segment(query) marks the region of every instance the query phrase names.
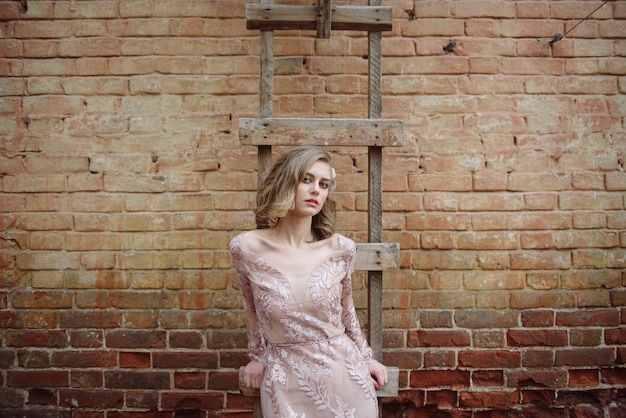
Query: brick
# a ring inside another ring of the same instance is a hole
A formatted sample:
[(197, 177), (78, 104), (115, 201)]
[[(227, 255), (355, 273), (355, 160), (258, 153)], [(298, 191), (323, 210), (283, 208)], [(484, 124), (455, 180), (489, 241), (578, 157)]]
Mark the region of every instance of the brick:
[(450, 331), (419, 330), (415, 331), (409, 331), (407, 341), (407, 346), (412, 347), (462, 347), (470, 345), (470, 335), (464, 331)]
[(572, 366), (576, 367), (589, 366), (609, 366), (615, 364), (615, 355), (613, 350), (609, 348), (587, 348), (583, 349), (573, 349), (557, 350), (556, 353), (555, 365), (560, 366)]
[(73, 370), (71, 373), (71, 381), (70, 385), (74, 388), (93, 388), (102, 387), (103, 383), (103, 376), (102, 371), (97, 370), (85, 371), (77, 371)]
[(550, 327), (554, 326), (555, 319), (555, 315), (554, 311), (550, 310), (536, 310), (534, 311), (530, 311), (522, 312), (521, 316), (522, 322), (523, 327)]
[(75, 389), (66, 389), (59, 392), (59, 401), (60, 405), (66, 407), (109, 409), (118, 409), (122, 407), (124, 403), (124, 391), (108, 390), (101, 390), (95, 389), (91, 390)]
[(484, 328), (507, 328), (515, 326), (518, 324), (518, 316), (514, 313), (509, 311), (503, 310), (498, 311), (494, 310), (460, 310), (455, 313), (455, 321), (457, 325), (463, 328), (477, 329)]
[(426, 370), (420, 371), (413, 370), (410, 374), (410, 387), (426, 388), (447, 387), (461, 388), (470, 386), (470, 373), (467, 371), (454, 370), (456, 371), (443, 370), (429, 371)]
[(64, 291), (37, 291), (35, 292), (25, 291), (16, 292), (12, 295), (11, 300), (12, 306), (15, 308), (34, 308), (38, 309), (49, 308), (56, 309), (72, 307), (72, 295)]
[(220, 357), (219, 359), (221, 367), (232, 368), (238, 368), (247, 364), (250, 360), (245, 350), (231, 350), (229, 351), (224, 351), (220, 352)]
[(150, 367), (151, 363), (151, 354), (144, 352), (119, 352), (119, 366), (122, 368), (146, 368)]
[(559, 174), (525, 173), (510, 173), (507, 188), (512, 191), (522, 191), (526, 192), (531, 191), (556, 191), (569, 190), (571, 183), (571, 177), (568, 175)]
[(557, 403), (572, 404), (584, 404), (599, 405), (611, 398), (610, 391), (602, 389), (591, 389), (582, 391), (578, 390), (562, 391), (560, 393), (559, 399), (557, 399)]
[(483, 171), (473, 174), (473, 186), (474, 190), (479, 191), (501, 191), (506, 190), (507, 180), (507, 174), (494, 171)]
[(555, 247), (554, 240), (554, 232), (536, 232), (534, 233), (522, 233), (520, 236), (521, 248), (530, 250), (545, 249), (551, 249)]
[(505, 289), (509, 290), (514, 289), (524, 289), (524, 275), (518, 273), (508, 272), (490, 272), (482, 271), (480, 272), (475, 272), (465, 273), (463, 279), (464, 287), (469, 290), (496, 290)]
[(208, 352), (173, 352), (153, 352), (153, 367), (158, 368), (171, 368), (175, 369), (184, 367), (185, 368), (194, 368), (203, 369), (207, 368), (212, 369), (217, 368), (217, 363), (218, 359), (216, 353)]
[(606, 369), (601, 369), (601, 382), (606, 383), (612, 385), (620, 385), (624, 384), (625, 380), (624, 375), (624, 368), (610, 368)]
[(583, 248), (587, 247), (598, 248), (609, 248), (618, 246), (618, 237), (614, 232), (594, 231), (576, 231), (572, 232), (566, 231), (559, 231), (555, 233), (555, 246), (558, 248)]
[(554, 366), (554, 359), (555, 355), (552, 350), (545, 350), (541, 349), (535, 350), (531, 349), (523, 352), (522, 357), (522, 366), (527, 367), (549, 367)]
[(557, 289), (559, 282), (559, 278), (557, 274), (547, 273), (529, 273), (527, 276), (527, 284), (530, 289), (538, 290), (542, 290)]
[(454, 352), (439, 350), (435, 351), (429, 351), (424, 354), (424, 367), (429, 368), (439, 367), (452, 368), (456, 365), (456, 356)]
[(570, 342), (572, 346), (596, 346), (602, 343), (602, 335), (600, 329), (582, 329), (576, 328), (571, 331), (570, 338)]
[(564, 346), (568, 345), (568, 337), (567, 332), (558, 330), (521, 330), (511, 329), (507, 331), (507, 345), (510, 346), (524, 347), (529, 346)]
[(460, 351), (458, 355), (459, 366), (477, 368), (515, 368), (519, 367), (521, 363), (521, 356), (519, 352), (507, 351), (502, 350), (498, 351), (492, 350), (487, 350), (483, 351)]
[(502, 347), (505, 342), (505, 337), (504, 332), (500, 331), (487, 331), (480, 330), (473, 332), (472, 337), (474, 347), (485, 348), (495, 348)]
[(545, 37), (547, 33), (551, 34), (563, 32), (561, 23), (557, 21), (549, 21), (547, 22), (541, 19), (509, 19), (497, 27), (499, 37), (530, 38), (541, 38)]
[(85, 312), (61, 313), (60, 324), (65, 328), (82, 328), (86, 327), (95, 328), (113, 328), (121, 326), (122, 322), (121, 315), (119, 312), (110, 312), (89, 311)]
[(585, 290), (580, 292), (579, 297), (579, 306), (582, 308), (586, 308), (605, 307), (610, 305), (610, 292), (606, 290)]
[(46, 352), (37, 350), (29, 349), (24, 350), (19, 350), (17, 353), (18, 363), (20, 367), (32, 369), (42, 369), (50, 367), (50, 354)]
[(571, 261), (568, 253), (553, 251), (541, 253), (534, 251), (526, 251), (528, 252), (513, 254), (511, 256), (511, 268), (515, 270), (530, 270), (539, 268), (560, 269), (565, 269), (570, 267)]
[(471, 249), (478, 250), (513, 250), (519, 248), (519, 243), (518, 235), (513, 232), (475, 232), (471, 233), (462, 233), (457, 235), (457, 248), (469, 250)]
[(612, 289), (621, 287), (621, 276), (618, 271), (605, 270), (597, 271), (585, 271), (569, 272), (563, 275), (562, 289), (583, 289), (606, 288)]
[(124, 319), (126, 326), (130, 329), (154, 329), (158, 327), (158, 315), (154, 312), (137, 311), (133, 312), (126, 312), (124, 315)]
[(162, 331), (124, 330), (114, 330), (105, 333), (105, 343), (107, 347), (112, 348), (163, 348), (166, 344), (166, 333)]
[(174, 382), (176, 388), (187, 389), (202, 389), (206, 388), (207, 384), (207, 373), (203, 372), (176, 372), (174, 375)]
[(573, 387), (594, 387), (598, 386), (599, 382), (599, 374), (598, 370), (569, 370), (568, 374), (570, 385)]
[(209, 372), (209, 388), (215, 390), (237, 390), (239, 387), (239, 375), (238, 371), (234, 372)]
[(626, 331), (621, 328), (617, 329), (607, 329), (605, 332), (605, 343), (614, 345), (617, 344), (624, 344), (624, 341), (626, 341)]
[[(553, 404), (556, 397), (556, 390), (531, 390), (522, 390), (522, 394), (523, 398), (525, 404), (534, 404), (538, 407), (534, 408), (527, 409), (528, 412), (532, 414), (546, 415), (552, 413), (545, 408), (545, 407)], [(560, 413), (558, 409), (553, 413), (556, 417)]]
[[(617, 249), (608, 252), (607, 257), (607, 267), (612, 268), (624, 268), (626, 265), (626, 250)], [(624, 238), (621, 238), (622, 243), (624, 240)]]
[(557, 326), (567, 326), (571, 327), (588, 326), (602, 326), (606, 327), (617, 326), (620, 320), (620, 314), (618, 310), (602, 309), (598, 309), (594, 310), (587, 310), (579, 312), (557, 312), (556, 321)]
[(502, 371), (488, 370), (477, 370), (472, 373), (472, 380), (473, 384), (479, 387), (500, 387), (504, 386), (504, 374)]
[(102, 331), (72, 331), (70, 334), (70, 342), (73, 347), (95, 348), (103, 346), (103, 335)]
[(105, 387), (112, 389), (170, 389), (170, 376), (168, 372), (128, 371), (110, 371), (104, 373), (105, 383)]
[(511, 408), (519, 403), (520, 397), (520, 393), (516, 391), (508, 392), (501, 391), (501, 392), (492, 391), (488, 392), (460, 392), (459, 397), (459, 405), (463, 407), (474, 408), (487, 408), (506, 409)]
[(67, 387), (69, 384), (69, 372), (52, 370), (48, 371), (21, 371), (11, 370), (7, 372), (7, 385), (11, 387), (22, 388), (29, 388), (35, 385), (39, 386), (43, 383), (44, 387), (54, 388), (63, 387)]
[[(146, 409), (152, 411), (156, 411), (158, 408), (158, 392), (149, 390), (143, 391), (132, 391), (126, 392), (126, 403), (128, 407), (135, 408), (139, 408)], [(167, 416), (164, 412), (163, 416), (166, 417)]]
[(174, 409), (193, 409), (218, 410), (222, 408), (224, 404), (224, 394), (219, 393), (201, 392), (196, 393), (192, 392), (179, 393), (171, 392), (167, 392), (162, 395), (161, 404), (163, 408)]
[(57, 368), (100, 368), (113, 367), (117, 365), (117, 353), (112, 351), (93, 350), (85, 351), (78, 351), (68, 350), (68, 351), (52, 353), (51, 360), (51, 366)]
[(2, 182), (0, 185), (4, 193), (43, 192), (64, 192), (66, 189), (66, 177), (61, 175), (50, 175), (46, 176), (42, 175), (34, 175), (22, 174), (18, 176), (6, 176), (2, 178)]

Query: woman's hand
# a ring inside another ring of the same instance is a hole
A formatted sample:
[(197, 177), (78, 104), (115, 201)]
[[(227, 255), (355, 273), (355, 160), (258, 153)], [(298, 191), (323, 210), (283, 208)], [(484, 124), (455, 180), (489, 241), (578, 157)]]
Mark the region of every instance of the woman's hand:
[(377, 361), (375, 360), (370, 360), (368, 363), (368, 368), (371, 375), (374, 381), (374, 386), (375, 390), (379, 390), (388, 382), (388, 378), (387, 371), (386, 367)]
[(244, 370), (244, 381), (246, 385), (251, 388), (259, 389), (261, 386), (264, 370), (264, 364), (259, 362), (252, 361), (247, 364)]

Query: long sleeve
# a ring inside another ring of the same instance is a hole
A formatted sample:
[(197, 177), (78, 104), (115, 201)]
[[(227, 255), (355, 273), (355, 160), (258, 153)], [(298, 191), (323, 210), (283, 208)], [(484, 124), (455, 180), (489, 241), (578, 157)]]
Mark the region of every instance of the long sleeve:
[(247, 329), (248, 343), (248, 354), (251, 360), (259, 362), (264, 362), (266, 349), (266, 341), (261, 331), (255, 306), (254, 297), (251, 284), (246, 272), (238, 240), (236, 238), (231, 242), (230, 249), (231, 257), (238, 281), (243, 297), (243, 306)]
[(351, 241), (351, 255), (345, 277), (342, 280), (342, 306), (343, 310), (342, 317), (342, 321), (345, 328), (345, 332), (353, 341), (357, 347), (361, 355), (366, 362), (374, 358), (373, 352), (364, 336), (359, 323), (353, 299), (352, 284), (351, 276), (354, 271), (355, 257), (355, 244)]

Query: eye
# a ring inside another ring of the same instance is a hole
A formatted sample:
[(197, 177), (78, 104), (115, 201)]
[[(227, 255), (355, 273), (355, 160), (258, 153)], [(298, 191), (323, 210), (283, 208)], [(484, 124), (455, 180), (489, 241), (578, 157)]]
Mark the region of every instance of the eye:
[(324, 189), (328, 189), (330, 185), (328, 184), (330, 183), (325, 182), (321, 182), (320, 185), (321, 188)]
[(302, 181), (302, 182), (307, 184), (311, 182), (311, 179), (309, 177), (305, 177)]

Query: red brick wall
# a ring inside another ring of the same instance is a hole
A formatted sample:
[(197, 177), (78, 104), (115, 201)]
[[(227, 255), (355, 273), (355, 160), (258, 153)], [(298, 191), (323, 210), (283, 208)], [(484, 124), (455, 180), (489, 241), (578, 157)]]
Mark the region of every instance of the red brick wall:
[[(237, 368), (246, 363), (244, 324), (240, 298), (227, 253), (227, 241), (240, 230), (253, 228), (256, 149), (239, 145), (238, 118), (258, 115), (259, 32), (245, 30), (245, 0), (30, 0), (21, 2), (0, 0), (0, 334), (0, 415), (10, 417), (250, 417), (251, 400), (238, 395)], [(401, 244), (402, 270), (384, 275), (384, 363), (401, 367), (399, 398), (385, 400), (388, 417), (626, 417), (626, 210), (626, 128), (626, 1), (611, 1), (551, 47), (553, 34), (564, 33), (602, 3), (598, 1), (394, 1), (394, 30), (383, 37), (384, 117), (405, 120), (405, 146), (384, 151), (384, 240)], [(367, 117), (367, 41), (364, 33), (333, 32), (331, 40), (315, 40), (313, 32), (276, 32), (275, 116), (289, 117)], [(333, 149), (339, 178), (340, 230), (363, 242), (366, 236), (367, 166), (365, 149)], [(365, 277), (355, 275), (355, 298), (360, 309), (366, 306)], [(452, 38), (458, 43), (451, 54), (442, 50)]]

